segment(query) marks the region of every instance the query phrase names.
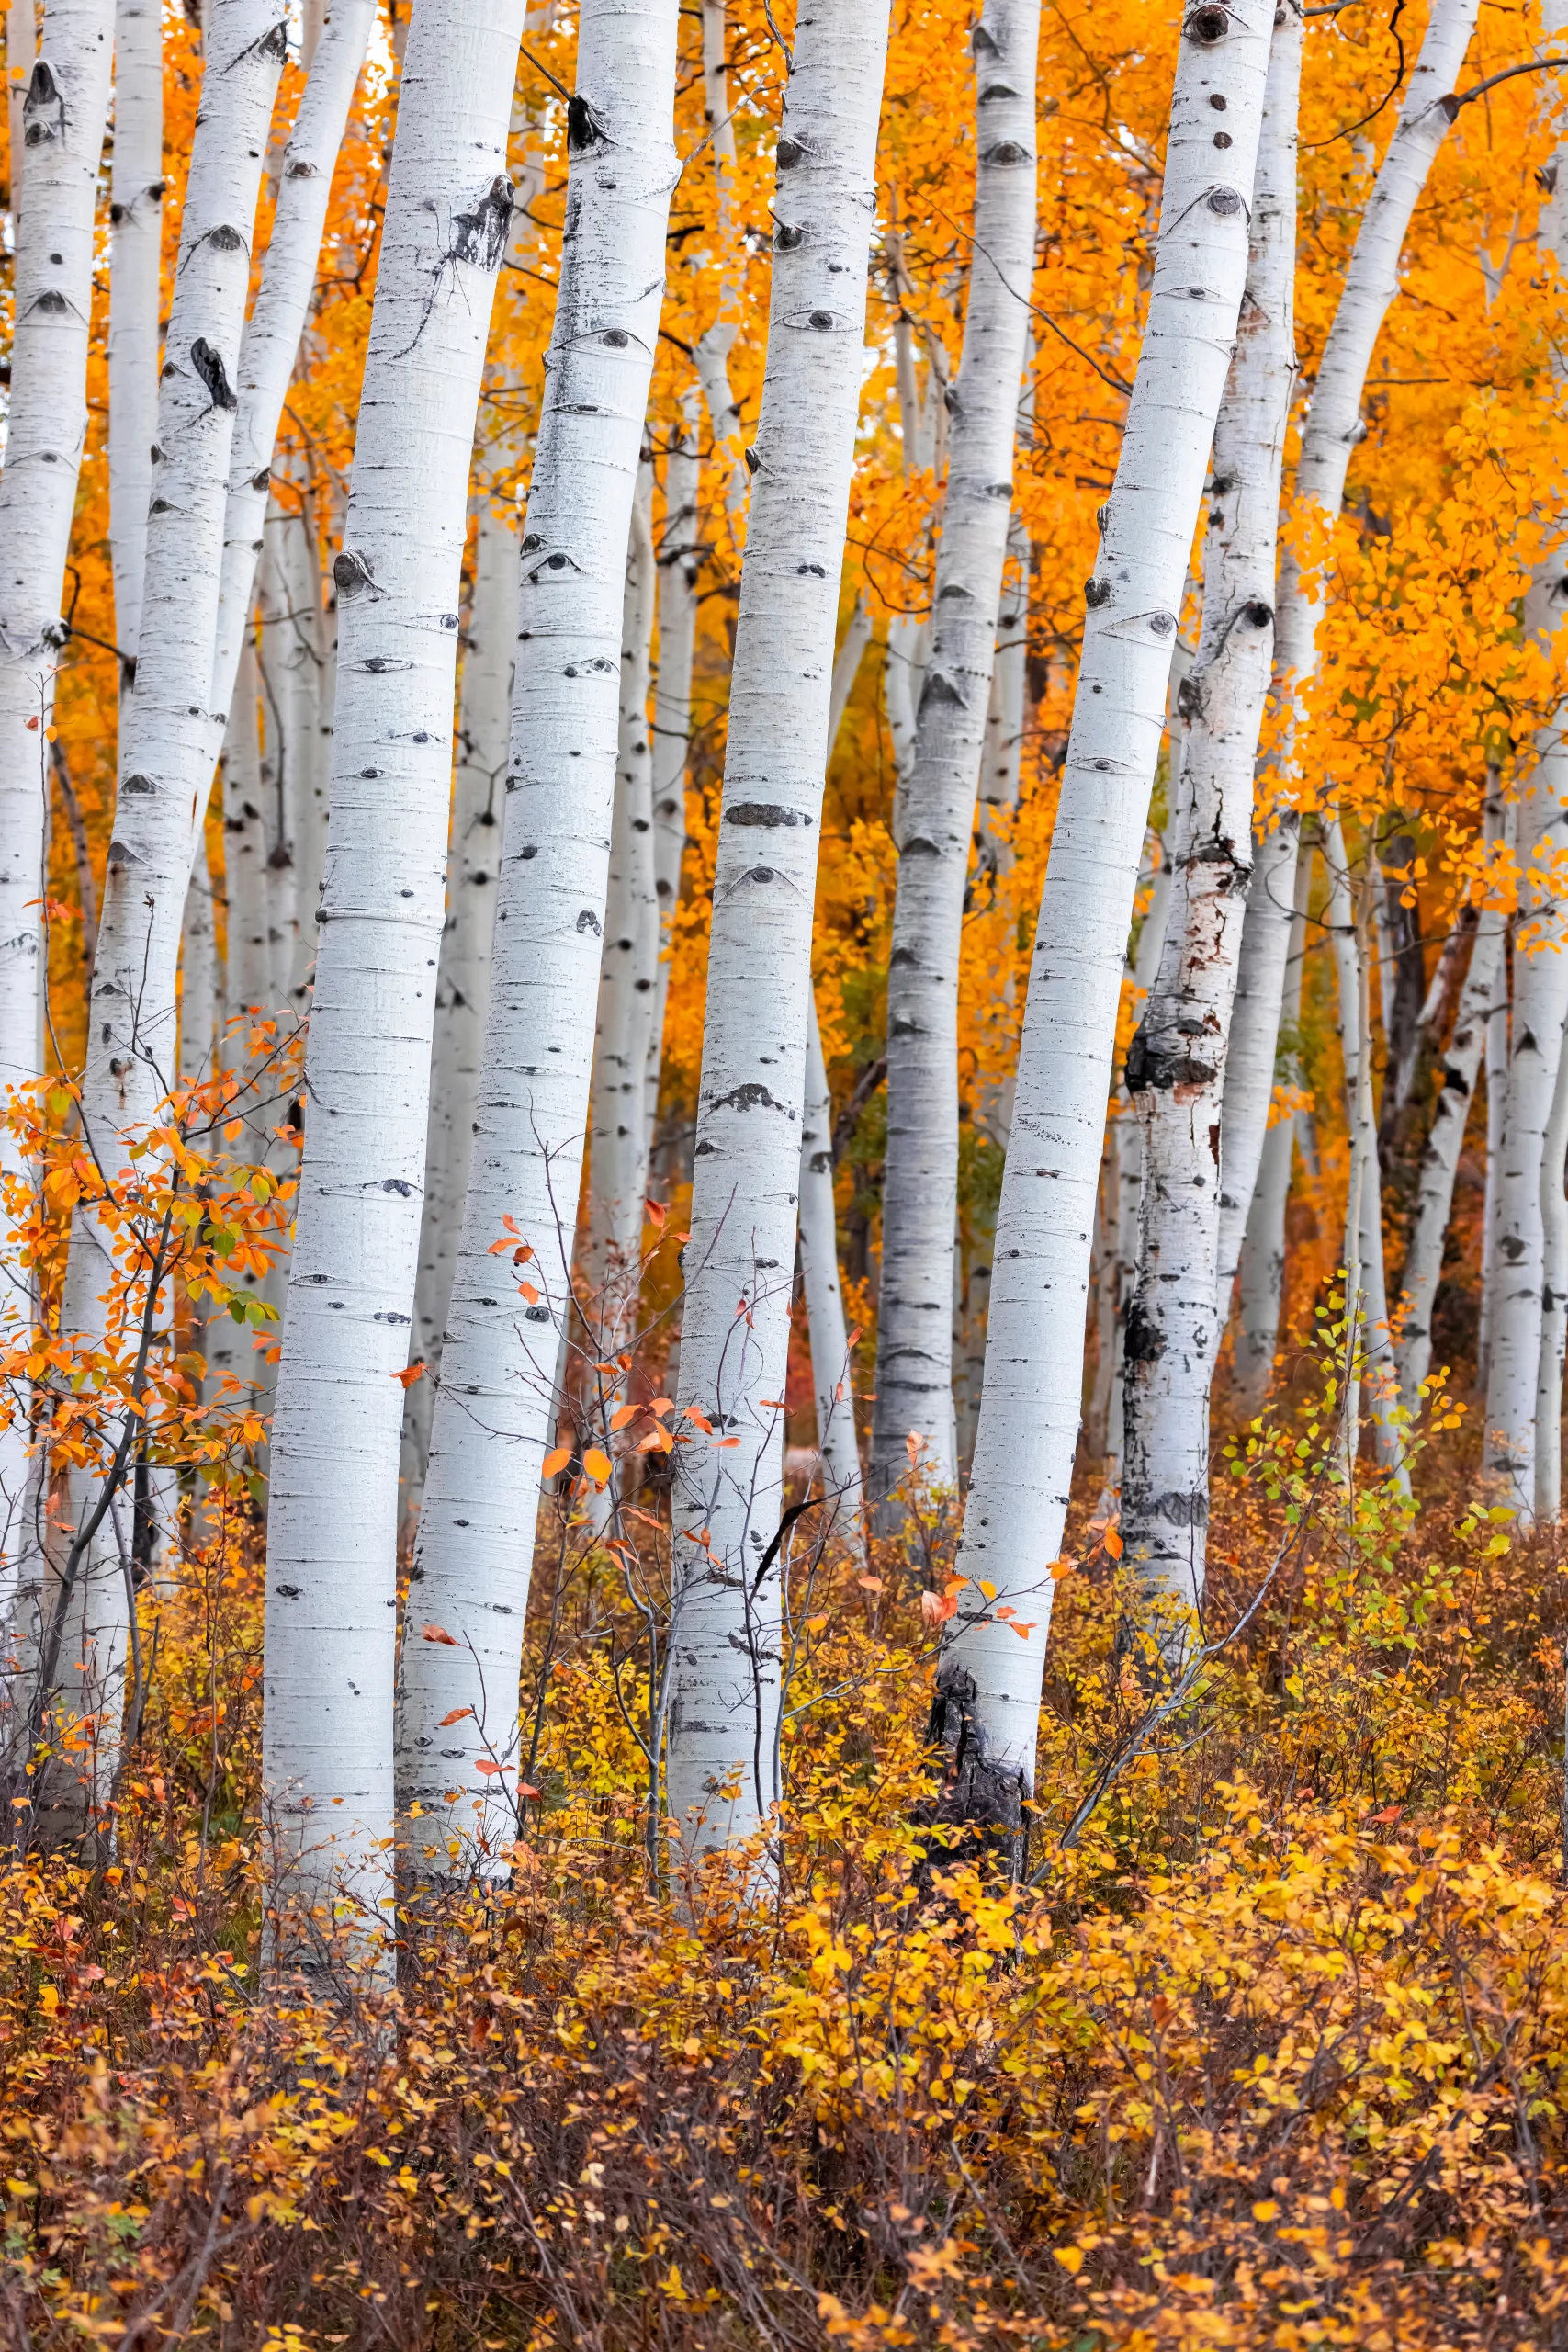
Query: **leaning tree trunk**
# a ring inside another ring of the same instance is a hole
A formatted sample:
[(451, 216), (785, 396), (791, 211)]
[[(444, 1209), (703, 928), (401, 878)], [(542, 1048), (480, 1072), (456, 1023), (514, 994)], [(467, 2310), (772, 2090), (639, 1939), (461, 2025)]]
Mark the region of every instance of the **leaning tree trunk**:
[(714, 1439), (677, 1449), (674, 1515), (677, 1594), (671, 1631), (667, 1778), (669, 1810), (692, 1849), (717, 1846), (756, 1831), (776, 1796), (782, 1610), (777, 1559), (761, 1568), (779, 1519), (782, 1423), (795, 1248), (813, 910), (840, 577), (860, 391), (878, 118), (886, 48), (887, 0), (829, 0), (798, 21), (777, 150), (770, 330), (731, 679), (728, 729), (715, 882), (681, 1361), (680, 1393), (713, 1421)]
[(1012, 468), (1027, 339), (1036, 215), (1034, 120), (1039, 0), (988, 0), (972, 37), (976, 77), (976, 172), (974, 237), (961, 361), (949, 398), (948, 469), (934, 583), (931, 634), (901, 822), (886, 1008), (887, 1107), (871, 1481), (875, 1507), (889, 1532), (904, 1516), (894, 1491), (908, 1470), (910, 1432), (923, 1439), (919, 1467), (938, 1487), (954, 1487), (958, 1474), (953, 1375), (953, 1283), (958, 1170), (958, 994), (964, 907), (986, 734), (1010, 509)]
[[(998, 1216), (984, 1391), (959, 1566), (976, 1592), (982, 1577), (1012, 1614), (1001, 1621), (989, 1604), (959, 1605), (939, 1674), (935, 1724), (954, 1758), (948, 1804), (963, 1818), (1004, 1825), (1018, 1848), (1023, 1802), (1032, 1792), (1053, 1562), (1059, 1548), (1078, 1427), (1088, 1264), (1126, 940), (1159, 747), (1180, 601), (1247, 270), (1248, 220), (1274, 10), (1202, 5), (1189, 16), (1179, 50), (1157, 253), (1144, 341), (1087, 604), (1083, 653), (1032, 965), (1013, 1119)], [(1217, 153), (1213, 123), (1223, 110), (1233, 147)]]
[[(0, 1087), (27, 1085), (41, 1069), (43, 972), (39, 908), (44, 893), (50, 723), (54, 673), (67, 633), (59, 612), (87, 419), (86, 373), (93, 288), (95, 190), (110, 97), (112, 0), (56, 0), (45, 13), (41, 47), (10, 130), (22, 129), (24, 164), (19, 205), (14, 187), (13, 330), (6, 445), (0, 480)], [(8, 1611), (17, 1582), (26, 1582), (29, 1629), (37, 1604), (36, 1555), (26, 1533), (29, 1432), (19, 1411), (0, 1435), (0, 1621)], [(8, 1269), (0, 1311), (28, 1327), (35, 1313), (29, 1283), (7, 1253)], [(27, 1170), (14, 1134), (0, 1123), (0, 1176), (20, 1179)]]
[[(1196, 1617), (1205, 1592), (1211, 1383), (1229, 1296), (1221, 1302), (1217, 1267), (1220, 1134), (1226, 1052), (1252, 852), (1253, 777), (1270, 666), (1280, 475), (1294, 366), (1292, 290), (1295, 264), (1297, 123), (1303, 20), (1289, 0), (1272, 43), (1251, 211), (1251, 254), (1230, 375), (1215, 429), (1199, 650), (1179, 696), (1187, 729), (1178, 783), (1180, 803), (1165, 956), (1127, 1057), (1127, 1080), (1143, 1134), (1138, 1275), (1125, 1327), (1121, 1530), (1125, 1556), (1148, 1594)], [(1173, 1626), (1161, 1638), (1181, 1648)]]
[[(521, 597), (491, 982), (463, 1229), (452, 1288), (411, 1599), (412, 1616), (448, 1630), (454, 1645), (414, 1639), (403, 1647), (398, 1736), (398, 1800), (409, 1867), (445, 1874), (450, 1838), (478, 1839), (492, 1857), (515, 1819), (502, 1777), (479, 1769), (516, 1750), (518, 1683), (542, 1456), (552, 1442), (558, 1358), (573, 1317), (570, 1270), (592, 1048), (617, 747), (618, 673), (626, 556), (661, 294), (669, 201), (677, 169), (671, 137), (677, 22), (676, 0), (583, 0), (570, 127), (568, 227), (522, 546)], [(491, 1248), (514, 1227), (525, 1257), (514, 1272)], [(434, 1812), (433, 1835), (412, 1828), (420, 1812)]]
[(122, 655), (133, 661), (138, 644), (158, 409), (163, 164), (163, 62), (159, 0), (120, 0), (115, 13), (114, 124), (109, 284), (107, 453), (116, 641)]
[[(1237, 1420), (1250, 1422), (1264, 1409), (1271, 1380), (1283, 1306), (1287, 1208), (1298, 1124), (1293, 1113), (1280, 1117), (1269, 1127), (1240, 1257), (1232, 1400)], [(1300, 1013), (1306, 933), (1314, 859), (1310, 848), (1298, 859), (1291, 949), (1287, 964), (1281, 1009), (1281, 1027), (1294, 1027)], [(1293, 1056), (1287, 1073), (1293, 1080), (1299, 1075)]]
[(273, 1436), (265, 1635), (265, 1779), (274, 1819), (273, 1897), (290, 1916), (276, 1930), (278, 1953), (310, 1958), (305, 1906), (339, 1900), (357, 1906), (362, 1934), (383, 1924), (391, 1892), (393, 1683), (401, 1387), (414, 1292), (437, 960), (444, 920), (454, 686), (468, 469), (490, 312), (511, 214), (504, 160), (524, 0), (416, 0), (407, 50), (343, 548), (335, 561), (340, 646), (327, 866), (306, 1072), (307, 1121)]
[[(1501, 1499), (1513, 1505), (1525, 1527), (1532, 1522), (1535, 1505), (1536, 1395), (1540, 1359), (1544, 1238), (1540, 1208), (1543, 1153), (1568, 1003), (1568, 925), (1551, 875), (1568, 843), (1568, 757), (1560, 719), (1540, 737), (1540, 763), (1524, 794), (1520, 813), (1520, 903), (1514, 957), (1514, 1003), (1500, 1152), (1497, 1157), (1493, 1216), (1494, 1272), (1485, 1408), (1484, 1464)], [(1562, 604), (1543, 584), (1529, 600), (1533, 617), (1543, 637), (1555, 624)]]
[[(1399, 266), (1410, 220), (1450, 119), (1442, 100), (1452, 92), (1478, 15), (1479, 0), (1435, 0), (1393, 134), (1366, 206), (1312, 393), (1296, 474), (1295, 504), (1331, 521), (1340, 514), (1350, 456), (1364, 435), (1360, 407), (1371, 357), (1385, 317), (1399, 289)], [(1271, 1091), (1299, 839), (1299, 815), (1287, 805), (1275, 819), (1258, 852), (1245, 929), (1224, 1108), (1220, 1277), (1225, 1295), (1234, 1277), (1262, 1151)], [(1275, 651), (1278, 689), (1296, 709), (1317, 665), (1317, 634), (1326, 593), (1322, 574), (1303, 574), (1289, 545), (1280, 567)], [(1292, 754), (1288, 740), (1280, 759), (1288, 773)]]
[(1442, 1267), (1456, 1174), (1503, 958), (1506, 921), (1499, 909), (1484, 908), (1481, 912), (1451, 1035), (1438, 1067), (1438, 1091), (1433, 1121), (1418, 1168), (1416, 1203), (1401, 1284), (1404, 1317), (1396, 1353), (1401, 1403), (1413, 1422), (1418, 1412), (1432, 1355), (1432, 1316)]
[(376, 0), (334, 0), (310, 63), (305, 87), (285, 152), (276, 214), (254, 309), (243, 338), (235, 380), (236, 407), (224, 514), (220, 601), (214, 623), (208, 766), (215, 757), (233, 688), (242, 639), (250, 617), (278, 427), (310, 311), (336, 161), (377, 13)]

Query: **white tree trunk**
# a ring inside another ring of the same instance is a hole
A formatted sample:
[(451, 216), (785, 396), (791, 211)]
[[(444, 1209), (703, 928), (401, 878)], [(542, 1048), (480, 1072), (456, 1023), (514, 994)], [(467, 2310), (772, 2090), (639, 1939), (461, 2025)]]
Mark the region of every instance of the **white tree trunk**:
[(662, 1043), (675, 922), (686, 836), (685, 790), (693, 723), (692, 676), (696, 628), (700, 545), (699, 513), (701, 466), (697, 432), (699, 412), (695, 393), (688, 390), (683, 402), (682, 433), (671, 450), (666, 470), (664, 526), (659, 557), (659, 655), (654, 703), (653, 783), (653, 834), (655, 885), (659, 920), (659, 955), (646, 1080), (645, 1116), (650, 1161), (656, 1133), (662, 1059)]
[[(328, 853), (306, 1074), (306, 1127), (275, 1418), (268, 1530), (264, 1770), (273, 1816), (275, 1884), (280, 1900), (330, 1902), (339, 1883), (373, 1933), (390, 1897), (396, 1546), (402, 1387), (414, 1294), (437, 961), (444, 919), (457, 618), (470, 455), (491, 307), (511, 215), (505, 154), (524, 0), (415, 0), (404, 69), (344, 543), (333, 567), (339, 604), (339, 663)], [(285, 1935), (283, 1948), (306, 1955), (301, 1928)]]
[(953, 1379), (952, 1306), (958, 1167), (958, 990), (964, 907), (986, 734), (1011, 501), (1011, 476), (1027, 338), (1036, 215), (1034, 125), (1039, 0), (987, 0), (974, 33), (977, 153), (974, 236), (960, 370), (949, 395), (949, 463), (936, 567), (931, 642), (917, 715), (914, 753), (902, 815), (886, 1012), (887, 1106), (871, 1480), (875, 1505), (889, 1530), (902, 1520), (903, 1503), (890, 1498), (909, 1469), (908, 1435), (921, 1437), (920, 1469), (939, 1487), (954, 1487), (958, 1475)]
[(697, 343), (694, 357), (717, 456), (727, 466), (726, 504), (731, 514), (738, 514), (747, 502), (748, 476), (739, 436), (740, 413), (728, 376), (728, 360), (742, 321), (743, 264), (736, 210), (737, 156), (727, 64), (727, 0), (701, 0), (705, 109), (716, 182), (720, 293), (715, 318)]
[[(1125, 1322), (1136, 1281), (1143, 1165), (1142, 1131), (1122, 1079), (1115, 1091), (1116, 1114), (1108, 1121), (1108, 1141), (1114, 1169), (1110, 1196), (1114, 1199), (1114, 1224), (1110, 1234), (1111, 1350), (1104, 1407), (1105, 1424), (1101, 1511), (1117, 1507), (1122, 1473)], [(1160, 862), (1152, 874), (1150, 903), (1141, 926), (1132, 967), (1134, 987), (1140, 1003), (1146, 1000), (1155, 984), (1163, 955), (1171, 896), (1171, 845), (1152, 833), (1148, 840), (1159, 847)]]
[(180, 1036), (182, 1067), (197, 1077), (209, 1076), (212, 1070), (214, 1033), (218, 1015), (217, 956), (213, 899), (203, 826), (198, 827), (182, 932)]
[(284, 1000), (301, 1019), (309, 1011), (310, 978), (315, 957), (317, 914), (324, 874), (331, 780), (332, 696), (334, 681), (327, 660), (321, 558), (312, 501), (300, 484), (302, 504), (282, 537), (281, 549), (290, 625), (282, 650), (287, 689), (287, 723), (291, 729), (293, 831), (291, 852), (294, 888), (294, 958)]
[[(1514, 961), (1514, 1003), (1500, 1151), (1497, 1159), (1493, 1216), (1494, 1261), (1485, 1414), (1485, 1467), (1502, 1499), (1516, 1507), (1523, 1526), (1532, 1523), (1535, 1503), (1535, 1410), (1540, 1356), (1544, 1272), (1541, 1188), (1544, 1143), (1555, 1087), (1568, 998), (1568, 921), (1551, 877), (1554, 862), (1568, 846), (1568, 753), (1558, 724), (1539, 738), (1540, 762), (1521, 797), (1519, 831), (1522, 879)], [(1560, 607), (1539, 589), (1527, 608), (1543, 636), (1555, 624)]]
[[(446, 1871), (448, 1837), (498, 1841), (512, 1818), (510, 1793), (477, 1764), (515, 1749), (518, 1684), (542, 1454), (553, 1442), (558, 1356), (571, 1322), (570, 1263), (588, 1099), (615, 782), (625, 560), (661, 294), (669, 201), (677, 168), (671, 136), (677, 17), (675, 0), (585, 0), (581, 17), (562, 270), (522, 546), (521, 598), (491, 985), (461, 1244), (453, 1283), (410, 1605), (414, 1623), (439, 1623), (459, 1646), (414, 1640), (404, 1645), (398, 1740), (399, 1801), (411, 1868)], [(490, 1252), (510, 1216), (534, 1256), (515, 1270)], [(437, 1812), (434, 1836), (414, 1832), (415, 1808)], [(476, 1715), (447, 1728), (441, 1719), (468, 1705)]]
[(107, 362), (109, 394), (107, 441), (111, 551), (115, 593), (115, 637), (122, 654), (134, 659), (139, 637), (154, 439), (157, 426), (163, 166), (163, 70), (160, 0), (119, 0), (115, 13), (114, 120)]
[[(95, 191), (108, 111), (113, 0), (58, 0), (45, 13), (39, 53), (32, 59), (30, 0), (8, 16), (8, 68), (30, 67), (20, 104), (12, 84), (13, 324), (4, 465), (0, 474), (0, 1089), (30, 1083), (42, 1068), (42, 901), (50, 797), (47, 731), (52, 713), (54, 673), (66, 636), (60, 607), (87, 418), (86, 371), (93, 289)], [(39, 1559), (28, 1534), (28, 1432), (21, 1412), (0, 1436), (0, 1611), (22, 1590), (27, 1621), (17, 1627), (27, 1655), (38, 1632)], [(26, 1328), (35, 1313), (30, 1282), (8, 1252), (0, 1313)], [(14, 1134), (0, 1125), (0, 1177), (21, 1178), (27, 1168)]]
[(586, 1223), (580, 1254), (600, 1326), (595, 1345), (603, 1356), (626, 1347), (635, 1325), (648, 1170), (647, 1072), (659, 952), (659, 918), (654, 865), (651, 743), (649, 700), (657, 578), (651, 521), (652, 469), (645, 455), (631, 517), (623, 605), (616, 772), (591, 1096), (592, 1135)]
[[(1286, 1215), (1296, 1136), (1296, 1114), (1280, 1117), (1268, 1130), (1240, 1256), (1237, 1329), (1235, 1349), (1232, 1396), (1235, 1419), (1247, 1424), (1263, 1410), (1270, 1385), (1283, 1305)], [(1299, 1020), (1313, 865), (1311, 850), (1297, 861), (1294, 911), (1281, 1008), (1282, 1023), (1293, 1025)], [(1222, 1287), (1219, 1301), (1223, 1314), (1227, 1295)], [(1292, 1056), (1290, 1075), (1297, 1076)]]
[(517, 618), (520, 519), (510, 500), (502, 512), (487, 497), (479, 514), (470, 624), (463, 662), (459, 741), (447, 873), (447, 905), (439, 962), (413, 1350), (427, 1368), (409, 1392), (405, 1473), (410, 1506), (416, 1505), (423, 1487), (446, 1321), (462, 1221), (491, 981), (491, 969)]
[[(1477, 1335), (1477, 1389), (1483, 1398), (1488, 1387), (1491, 1330), (1495, 1314), (1496, 1284), (1496, 1200), (1506, 1103), (1511, 1013), (1511, 983), (1510, 923), (1506, 925), (1492, 1001), (1487, 1015), (1483, 1053), (1486, 1080), (1485, 1166), (1482, 1228), (1481, 1296)], [(1508, 805), (1506, 837), (1512, 846), (1517, 831), (1517, 806)]]
[[(227, 926), (227, 1003), (232, 1012), (265, 1012), (270, 993), (271, 967), (268, 936), (267, 844), (257, 729), (258, 698), (254, 642), (248, 636), (243, 648), (225, 741), (222, 769)], [(240, 1061), (245, 1057), (243, 1035), (232, 1047)]]
[(1500, 910), (1482, 909), (1451, 1035), (1438, 1067), (1438, 1089), (1431, 1127), (1420, 1159), (1416, 1201), (1401, 1287), (1405, 1317), (1397, 1352), (1401, 1401), (1413, 1420), (1419, 1409), (1421, 1387), (1431, 1367), (1431, 1321), (1442, 1265), (1457, 1170), (1503, 961), (1506, 922)]
[(715, 879), (679, 1393), (712, 1419), (716, 1439), (676, 1450), (676, 1591), (667, 1758), (668, 1809), (693, 1847), (711, 1847), (754, 1832), (776, 1796), (782, 1594), (777, 1563), (759, 1570), (779, 1521), (782, 1416), (796, 1234), (812, 923), (840, 576), (861, 382), (876, 135), (886, 46), (887, 0), (829, 0), (798, 21), (777, 150), (769, 342), (733, 662), (724, 791)]
[(6, 0), (6, 16), (7, 102), (9, 141), (9, 203), (14, 216), (19, 207), (24, 169), (25, 134), (25, 102), (37, 51), (35, 0)]
[(813, 992), (809, 1001), (800, 1163), (799, 1249), (807, 1313), (818, 1435), (824, 1496), (837, 1498), (837, 1522), (858, 1540), (862, 1524), (862, 1482), (838, 1252), (832, 1143), (833, 1115)]
[(1542, 1152), (1541, 1175), (1543, 1259), (1541, 1339), (1536, 1404), (1535, 1512), (1538, 1524), (1553, 1526), (1562, 1515), (1562, 1422), (1564, 1355), (1568, 1341), (1568, 1201), (1564, 1195), (1564, 1170), (1568, 1151), (1568, 1057), (1560, 1039), (1557, 1075)]
[(1272, 42), (1251, 210), (1251, 254), (1231, 369), (1214, 432), (1200, 646), (1177, 703), (1187, 725), (1176, 789), (1180, 800), (1166, 955), (1127, 1057), (1126, 1080), (1143, 1134), (1138, 1279), (1126, 1319), (1123, 1355), (1124, 1446), (1121, 1529), (1126, 1557), (1147, 1589), (1196, 1613), (1205, 1592), (1211, 1383), (1228, 1303), (1217, 1279), (1220, 1134), (1227, 1046), (1252, 855), (1253, 777), (1270, 666), (1280, 474), (1294, 365), (1292, 288), (1295, 265), (1297, 120), (1303, 25), (1289, 7)]
[[(1274, 11), (1252, 6), (1195, 9), (1179, 43), (1156, 260), (1145, 335), (1087, 606), (1084, 647), (1035, 944), (1019, 1062), (1016, 1103), (998, 1216), (983, 1400), (959, 1566), (972, 1579), (986, 1578), (1014, 1620), (961, 1602), (938, 1680), (942, 1730), (964, 1757), (953, 1803), (966, 1816), (1020, 1826), (1019, 1804), (1032, 1789), (1040, 1688), (1053, 1585), (1078, 1426), (1088, 1259), (1128, 928), (1159, 748), (1179, 605), (1248, 265), (1247, 232)], [(1232, 148), (1216, 151), (1214, 121), (1222, 110)]]
[(313, 293), (333, 173), (377, 11), (375, 0), (334, 0), (310, 59), (306, 85), (285, 152), (274, 223), (254, 310), (246, 324), (235, 378), (237, 404), (227, 481), (220, 598), (212, 643), (211, 725), (220, 735), (231, 695), (243, 637), (251, 613), (276, 435)]
[[(1399, 266), (1411, 217), (1450, 120), (1440, 101), (1454, 89), (1479, 10), (1479, 0), (1435, 0), (1394, 130), (1363, 215), (1305, 419), (1295, 481), (1296, 503), (1334, 518), (1340, 511), (1350, 455), (1364, 435), (1359, 408), (1377, 337), (1399, 288)], [(1299, 818), (1287, 810), (1258, 850), (1244, 939), (1224, 1116), (1221, 1282), (1227, 1293), (1239, 1254), (1267, 1128), (1299, 840)], [(1277, 690), (1294, 706), (1317, 668), (1317, 629), (1326, 594), (1322, 575), (1302, 576), (1294, 552), (1287, 544), (1280, 568), (1275, 650)], [(1288, 767), (1292, 754), (1288, 741), (1280, 756)]]
[(290, 656), (297, 650), (282, 555), (288, 519), (274, 499), (266, 515), (257, 599), (263, 744), (261, 777), (267, 842), (268, 1012), (279, 1013), (288, 1002), (296, 957), (297, 899), (293, 856), (296, 834), (299, 732)]

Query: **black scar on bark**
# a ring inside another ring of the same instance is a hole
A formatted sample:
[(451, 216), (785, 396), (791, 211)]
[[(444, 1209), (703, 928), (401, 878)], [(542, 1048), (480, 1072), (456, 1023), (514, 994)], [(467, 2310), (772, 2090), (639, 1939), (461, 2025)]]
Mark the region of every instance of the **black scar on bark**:
[(581, 153), (607, 140), (605, 126), (588, 100), (579, 94), (572, 96), (568, 103), (568, 153)]
[(724, 822), (742, 828), (810, 828), (813, 820), (809, 814), (775, 804), (742, 803), (734, 806), (724, 812)]
[(214, 408), (229, 413), (237, 409), (237, 399), (229, 382), (222, 356), (201, 336), (193, 341), (190, 353), (191, 360)]
[(1144, 1308), (1135, 1293), (1129, 1305), (1125, 1320), (1123, 1348), (1124, 1362), (1133, 1364), (1156, 1363), (1163, 1354), (1167, 1346), (1164, 1335)]
[(974, 1678), (957, 1660), (950, 1660), (939, 1672), (927, 1731), (931, 1745), (945, 1751), (942, 1784), (933, 1804), (919, 1810), (923, 1821), (945, 1833), (921, 1867), (919, 1877), (928, 1890), (932, 1869), (970, 1862), (999, 1870), (1013, 1884), (1021, 1882), (1027, 1867), (1027, 1828), (1022, 1806), (1027, 1792), (1022, 1770), (989, 1757), (987, 1735), (976, 1711), (977, 1690)]
[(451, 259), (475, 265), (488, 271), (497, 268), (505, 244), (513, 210), (513, 184), (502, 175), (496, 177), (477, 209), (471, 212), (454, 215), (455, 233)]

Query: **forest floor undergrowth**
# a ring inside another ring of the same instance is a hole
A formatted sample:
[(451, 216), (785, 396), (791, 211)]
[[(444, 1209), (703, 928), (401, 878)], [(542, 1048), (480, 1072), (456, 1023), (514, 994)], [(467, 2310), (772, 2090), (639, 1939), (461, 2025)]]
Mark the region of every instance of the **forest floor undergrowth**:
[[(541, 1548), (521, 1749), (530, 1787), (504, 1883), (446, 1893), (400, 1917), (396, 1992), (263, 1982), (258, 1535), (247, 1521), (197, 1550), (159, 1618), (146, 1729), (122, 1779), (112, 1858), (30, 1854), (0, 1874), (0, 2102), (6, 2209), (0, 2336), (16, 2347), (481, 2347), (894, 2346), (1540, 2346), (1568, 2344), (1568, 1905), (1562, 1872), (1564, 1576), (1560, 1538), (1523, 1539), (1425, 1461), (1411, 1510), (1369, 1478), (1350, 1508), (1313, 1472), (1323, 1442), (1307, 1407), (1216, 1468), (1206, 1636), (1216, 1643), (1273, 1581), (1185, 1704), (1147, 1736), (1148, 1693), (1123, 1640), (1130, 1596), (1086, 1477), (1056, 1591), (1027, 1884), (1014, 1889), (923, 1828), (936, 1781), (925, 1735), (933, 1646), (919, 1596), (944, 1590), (952, 1541), (938, 1512), (865, 1562), (838, 1543), (796, 1551), (784, 1819), (772, 1881), (684, 1877), (649, 1834), (634, 1634), (613, 1559)], [(1100, 1798), (1070, 1848), (1061, 1836), (1093, 1789)]]

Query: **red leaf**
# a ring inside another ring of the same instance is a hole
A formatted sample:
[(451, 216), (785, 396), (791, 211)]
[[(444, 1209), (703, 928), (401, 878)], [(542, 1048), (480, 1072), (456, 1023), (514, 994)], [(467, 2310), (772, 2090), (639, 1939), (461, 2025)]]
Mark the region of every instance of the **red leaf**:
[(422, 1638), (426, 1641), (451, 1646), (460, 1645), (452, 1635), (436, 1623), (425, 1623), (421, 1629)]
[(479, 1773), (488, 1776), (502, 1774), (507, 1768), (487, 1758), (478, 1759), (477, 1768)]
[(440, 1720), (438, 1728), (446, 1728), (473, 1714), (472, 1706), (465, 1706), (451, 1711)]

